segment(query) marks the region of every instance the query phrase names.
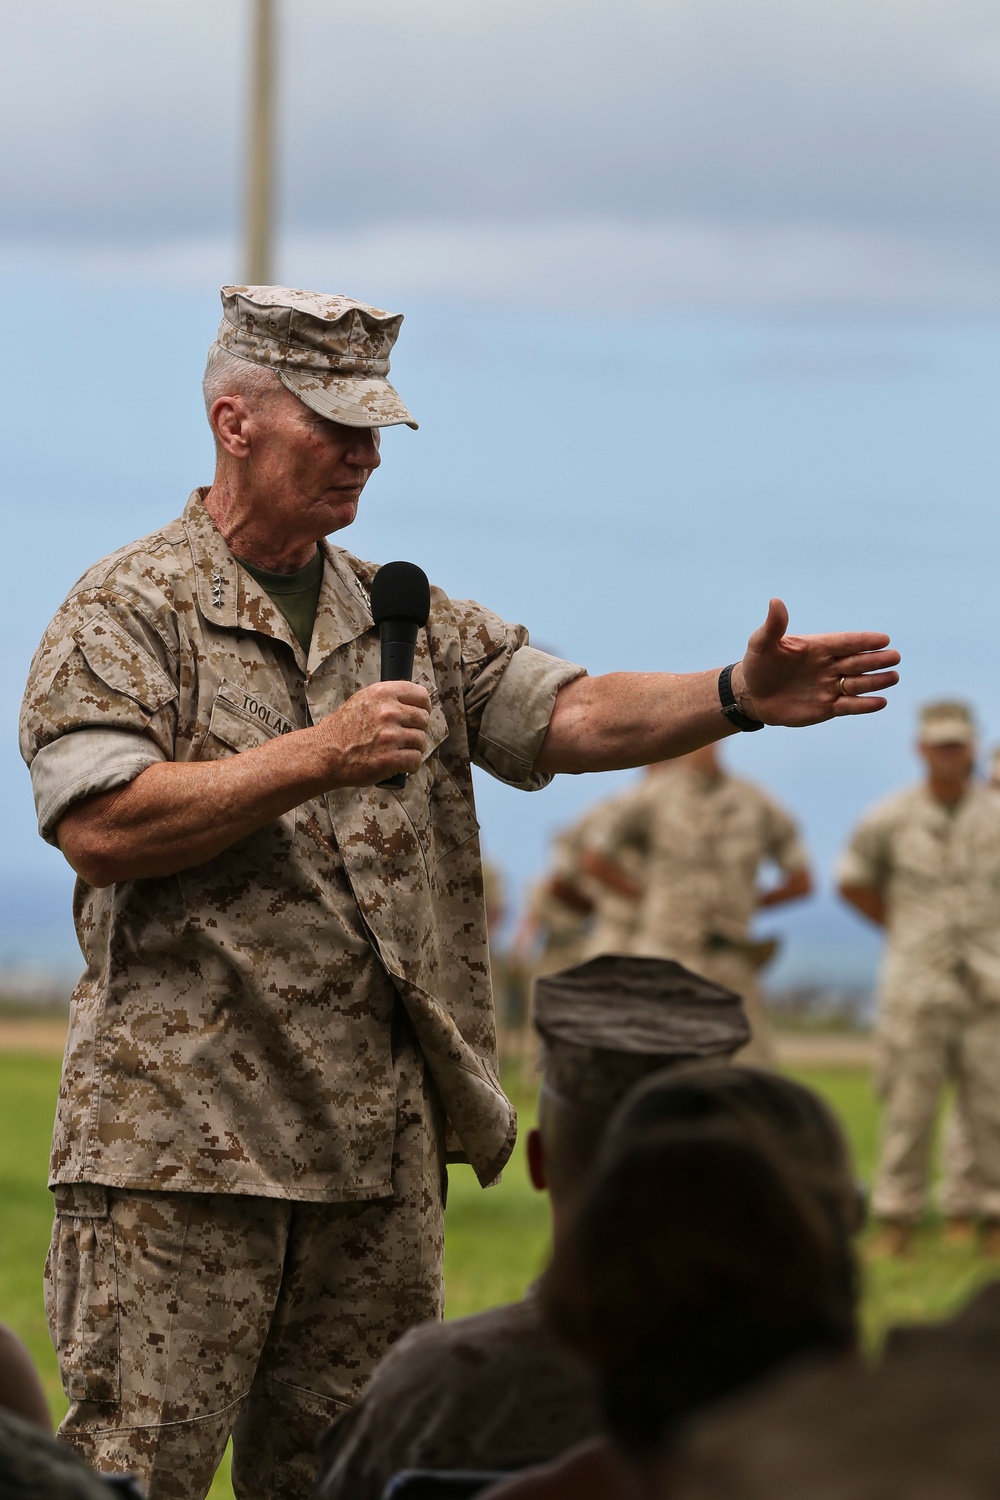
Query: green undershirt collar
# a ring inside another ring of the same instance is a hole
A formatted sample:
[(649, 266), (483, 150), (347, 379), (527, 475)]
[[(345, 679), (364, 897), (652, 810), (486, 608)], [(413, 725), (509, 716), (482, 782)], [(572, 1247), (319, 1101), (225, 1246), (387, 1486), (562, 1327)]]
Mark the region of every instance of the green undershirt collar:
[(237, 561), (256, 581), (283, 615), (304, 652), (308, 653), (321, 589), (324, 561), (322, 551), (317, 547), (315, 555), (305, 567), (293, 573), (279, 573), (264, 569), (237, 556)]

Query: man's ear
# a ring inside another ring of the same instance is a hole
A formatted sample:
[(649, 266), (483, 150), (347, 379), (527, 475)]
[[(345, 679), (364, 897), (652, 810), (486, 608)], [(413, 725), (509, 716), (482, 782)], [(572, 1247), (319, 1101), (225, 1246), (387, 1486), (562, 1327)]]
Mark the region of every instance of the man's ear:
[(548, 1191), (549, 1185), (546, 1170), (544, 1145), (541, 1133), (537, 1128), (532, 1128), (528, 1134), (526, 1144), (527, 1161), (530, 1179), (534, 1188), (539, 1191)]
[(240, 395), (227, 396), (220, 396), (213, 404), (209, 416), (209, 421), (219, 447), (235, 458), (247, 458), (250, 448), (247, 404)]

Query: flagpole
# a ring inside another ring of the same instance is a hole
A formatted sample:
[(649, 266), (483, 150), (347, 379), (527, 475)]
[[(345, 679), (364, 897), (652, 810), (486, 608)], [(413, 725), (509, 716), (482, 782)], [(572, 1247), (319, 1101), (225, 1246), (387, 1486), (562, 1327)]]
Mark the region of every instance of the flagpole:
[(248, 128), (245, 237), (245, 281), (252, 285), (270, 284), (273, 279), (275, 30), (274, 0), (252, 0), (251, 74)]

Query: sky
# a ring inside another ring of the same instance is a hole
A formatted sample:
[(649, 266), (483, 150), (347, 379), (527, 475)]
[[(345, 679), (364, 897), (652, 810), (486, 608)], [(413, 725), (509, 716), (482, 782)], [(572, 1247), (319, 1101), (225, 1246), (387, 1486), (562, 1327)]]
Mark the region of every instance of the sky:
[[(884, 715), (802, 731), (771, 731), (726, 742), (728, 763), (774, 790), (802, 819), (824, 893), (764, 927), (787, 936), (777, 978), (869, 982), (878, 945), (829, 893), (834, 857), (861, 808), (917, 774), (911, 747), (915, 707), (932, 696), (963, 694), (978, 707), (985, 745), (996, 740), (997, 377), (1000, 372), (1000, 246), (996, 185), (1000, 114), (1000, 13), (995, 5), (924, 0), (616, 0), (371, 3), (362, 11), (325, 0), (280, 0), (279, 280), (362, 297), (406, 314), (392, 375), (422, 427), (387, 433), (383, 461), (345, 545), (367, 558), (411, 557), (454, 595), (475, 597), (530, 627), (534, 639), (591, 669), (694, 669), (736, 659), (774, 592), (788, 600), (794, 629), (886, 628), (904, 654), (904, 680)], [(248, 5), (238, 0), (32, 0), (0, 14), (0, 317), (10, 355), (2, 368), (0, 493), (8, 523), (0, 668), (0, 799), (9, 836), (0, 847), (0, 965), (73, 968), (68, 877), (59, 855), (37, 839), (14, 726), (25, 673), (37, 638), (73, 580), (94, 558), (178, 513), (190, 488), (210, 479), (210, 448), (197, 388), (223, 281), (239, 280)], [(580, 777), (528, 797), (479, 779), (483, 841), (507, 870), (513, 896), (543, 866), (550, 833), (624, 778)]]

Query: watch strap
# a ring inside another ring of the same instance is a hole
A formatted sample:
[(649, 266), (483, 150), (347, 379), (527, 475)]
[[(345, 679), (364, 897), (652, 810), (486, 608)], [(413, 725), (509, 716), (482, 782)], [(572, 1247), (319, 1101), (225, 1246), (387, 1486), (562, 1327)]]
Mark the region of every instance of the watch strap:
[(730, 723), (743, 732), (753, 732), (765, 727), (764, 722), (750, 717), (740, 710), (730, 682), (736, 662), (722, 669), (718, 681), (718, 689), (722, 713)]

